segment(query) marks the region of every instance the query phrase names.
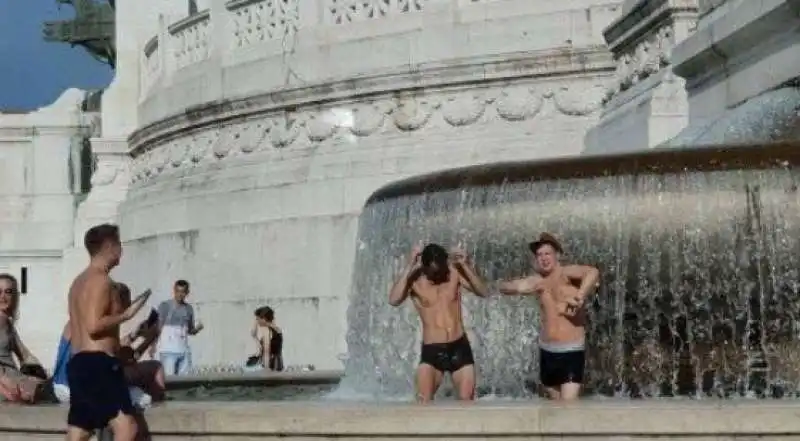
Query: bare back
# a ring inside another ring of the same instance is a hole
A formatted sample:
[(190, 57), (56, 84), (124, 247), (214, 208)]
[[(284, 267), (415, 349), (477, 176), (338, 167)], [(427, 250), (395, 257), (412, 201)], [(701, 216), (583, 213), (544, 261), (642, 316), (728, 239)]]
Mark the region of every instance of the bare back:
[(88, 268), (74, 280), (68, 295), (69, 319), (71, 342), (75, 352), (103, 352), (113, 356), (119, 348), (119, 325), (105, 331), (92, 337), (90, 330), (90, 323), (96, 322), (105, 316), (117, 313), (121, 306), (112, 292), (112, 282), (108, 274), (100, 270)]
[(451, 265), (450, 270), (449, 280), (440, 284), (433, 284), (422, 274), (413, 282), (411, 291), (412, 300), (419, 314), (423, 329), (423, 344), (450, 342), (459, 338), (464, 334), (460, 286), (460, 279), (458, 271)]
[(542, 315), (542, 339), (547, 342), (558, 343), (570, 343), (584, 340), (586, 314), (584, 308), (579, 308), (573, 316), (565, 315), (567, 301), (578, 296), (579, 291), (560, 269), (547, 276), (532, 276), (540, 283), (542, 288), (538, 296)]

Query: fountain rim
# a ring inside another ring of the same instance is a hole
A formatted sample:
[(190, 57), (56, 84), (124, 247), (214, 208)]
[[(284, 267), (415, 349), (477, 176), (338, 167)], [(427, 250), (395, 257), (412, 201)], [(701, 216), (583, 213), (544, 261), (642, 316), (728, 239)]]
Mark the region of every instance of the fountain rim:
[(413, 176), (390, 183), (378, 189), (368, 197), (364, 207), (401, 196), (422, 194), (432, 190), (443, 191), (466, 187), (497, 185), (515, 182), (598, 178), (625, 175), (629, 176), (710, 171), (773, 169), (800, 166), (800, 140), (767, 143), (672, 147), (660, 147), (649, 150), (607, 154), (600, 153), (577, 156), (562, 156), (544, 159), (471, 165)]
[[(369, 437), (417, 439), (446, 438), (533, 438), (560, 436), (600, 438), (628, 437), (712, 437), (740, 435), (764, 435), (783, 436), (800, 434), (800, 421), (796, 417), (800, 407), (796, 402), (693, 400), (585, 401), (569, 405), (543, 402), (489, 403), (473, 405), (439, 402), (432, 407), (403, 403), (396, 404), (309, 402), (251, 402), (247, 403), (209, 402), (202, 403), (170, 402), (147, 411), (146, 418), (151, 437), (213, 437), (220, 440), (268, 437), (304, 439), (325, 437), (346, 440), (362, 440)], [(64, 433), (66, 406), (22, 406), (2, 405), (0, 415), (0, 439), (8, 439), (11, 434), (33, 438)]]

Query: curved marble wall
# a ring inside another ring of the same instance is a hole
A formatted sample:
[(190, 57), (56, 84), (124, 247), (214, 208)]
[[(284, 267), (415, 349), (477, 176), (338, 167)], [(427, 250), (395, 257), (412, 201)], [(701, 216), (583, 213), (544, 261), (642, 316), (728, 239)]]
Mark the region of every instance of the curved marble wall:
[[(130, 137), (132, 184), (119, 214), (128, 249), (120, 275), (138, 287), (153, 286), (164, 299), (175, 277), (194, 281), (193, 297), (209, 330), (193, 339), (197, 364), (240, 363), (253, 349), (248, 334), (253, 309), (260, 304), (272, 304), (286, 333), (286, 360), (289, 365), (314, 364), (317, 368), (340, 367), (339, 356), (345, 353), (345, 318), (359, 214), (368, 196), (383, 185), (416, 175), (475, 164), (577, 155), (582, 151), (584, 133), (595, 123), (613, 66), (599, 33), (613, 16), (614, 2), (583, 1), (553, 2), (380, 1), (389, 8), (371, 16), (362, 9), (347, 21), (329, 8), (312, 11), (313, 21), (303, 14), (314, 2), (300, 2), (296, 11), (297, 31), (276, 40), (266, 2), (236, 0), (225, 4), (213, 2), (209, 11), (180, 22), (144, 46), (147, 54), (163, 53), (139, 106), (140, 121), (149, 121)], [(210, 37), (186, 37), (196, 55), (164, 56), (177, 50), (173, 45), (180, 26), (198, 26), (205, 19)], [(213, 42), (205, 54), (202, 41)], [(250, 23), (246, 31), (235, 23)]]

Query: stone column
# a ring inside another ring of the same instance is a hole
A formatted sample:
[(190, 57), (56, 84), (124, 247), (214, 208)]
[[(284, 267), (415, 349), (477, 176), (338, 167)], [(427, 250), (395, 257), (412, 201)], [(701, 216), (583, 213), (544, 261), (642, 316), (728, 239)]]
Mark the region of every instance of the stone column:
[[(95, 224), (105, 222), (116, 222), (118, 205), (124, 200), (129, 180), (129, 159), (127, 138), (139, 125), (138, 111), (139, 85), (139, 74), (141, 54), (149, 32), (143, 34), (139, 26), (154, 15), (141, 10), (137, 0), (116, 0), (116, 13), (117, 67), (113, 82), (105, 92), (102, 99), (101, 128), (101, 136), (91, 139), (91, 149), (95, 162), (95, 169), (91, 178), (91, 188), (86, 200), (78, 207), (74, 233), (75, 246), (82, 249), (83, 235), (87, 228)], [(152, 23), (145, 27), (152, 30), (157, 26)]]
[(103, 133), (130, 133), (138, 125), (137, 104), (139, 97), (139, 88), (141, 51), (146, 40), (140, 42), (140, 22), (147, 19), (146, 11), (142, 11), (136, 0), (116, 0), (116, 40), (117, 60), (114, 78), (102, 96), (102, 108), (103, 112), (102, 121)]

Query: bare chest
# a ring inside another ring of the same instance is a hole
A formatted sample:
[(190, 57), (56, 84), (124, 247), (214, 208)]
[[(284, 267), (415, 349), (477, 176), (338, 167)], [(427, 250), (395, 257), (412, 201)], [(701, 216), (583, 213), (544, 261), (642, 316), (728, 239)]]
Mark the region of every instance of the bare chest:
[(568, 301), (575, 298), (578, 294), (578, 290), (569, 280), (563, 279), (557, 279), (553, 280), (545, 280), (543, 283), (543, 288), (540, 297), (540, 299), (543, 305), (556, 304)]
[(460, 301), (460, 294), (457, 283), (449, 282), (437, 285), (434, 285), (427, 281), (418, 281), (414, 286), (414, 300), (417, 307), (424, 308), (428, 308), (446, 306), (456, 304)]

